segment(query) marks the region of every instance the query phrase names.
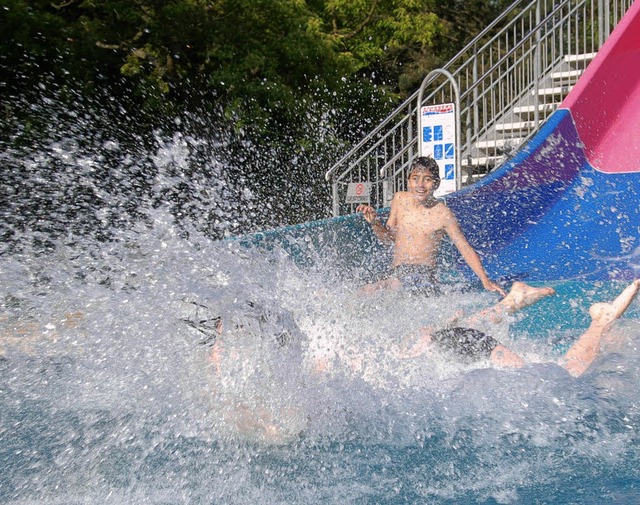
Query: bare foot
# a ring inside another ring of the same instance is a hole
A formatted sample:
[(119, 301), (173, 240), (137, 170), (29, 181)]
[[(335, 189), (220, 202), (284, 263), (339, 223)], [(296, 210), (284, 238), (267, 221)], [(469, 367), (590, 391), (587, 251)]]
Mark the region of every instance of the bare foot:
[(500, 302), (508, 311), (513, 312), (520, 310), (525, 307), (533, 304), (546, 296), (550, 296), (555, 294), (555, 290), (550, 287), (536, 287), (530, 286), (522, 282), (515, 281), (508, 295)]
[(574, 376), (579, 376), (589, 367), (599, 353), (603, 334), (607, 330), (607, 326), (624, 313), (640, 289), (640, 280), (636, 280), (627, 286), (616, 299), (609, 303), (597, 303), (592, 305), (589, 311), (592, 321), (589, 327), (569, 349), (561, 361), (562, 365)]
[(628, 286), (610, 303), (594, 303), (589, 310), (590, 315), (594, 324), (601, 326), (606, 326), (619, 317), (624, 313), (640, 290), (640, 279), (636, 279)]
[(501, 323), (505, 315), (513, 313), (536, 302), (545, 297), (550, 296), (555, 294), (555, 290), (550, 287), (536, 287), (530, 286), (522, 282), (517, 281), (513, 283), (510, 291), (507, 296), (495, 305), (476, 314), (466, 319), (466, 321), (471, 324), (483, 321), (488, 321), (494, 324)]

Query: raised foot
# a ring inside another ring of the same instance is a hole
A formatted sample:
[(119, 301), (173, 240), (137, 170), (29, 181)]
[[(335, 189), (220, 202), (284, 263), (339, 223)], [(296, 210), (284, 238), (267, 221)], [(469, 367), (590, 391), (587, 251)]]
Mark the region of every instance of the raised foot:
[(589, 312), (593, 322), (602, 325), (607, 325), (619, 317), (624, 313), (640, 290), (640, 279), (636, 279), (628, 286), (610, 303), (597, 303), (592, 305)]
[(500, 302), (507, 307), (511, 311), (516, 311), (533, 304), (545, 297), (550, 296), (555, 294), (555, 290), (550, 287), (534, 287), (521, 282), (514, 282), (508, 295)]
[(466, 324), (472, 325), (486, 321), (495, 324), (501, 323), (507, 314), (512, 314), (523, 308), (533, 304), (543, 298), (555, 294), (555, 290), (550, 287), (536, 287), (530, 286), (522, 282), (514, 282), (508, 295), (495, 305), (476, 314), (465, 319)]

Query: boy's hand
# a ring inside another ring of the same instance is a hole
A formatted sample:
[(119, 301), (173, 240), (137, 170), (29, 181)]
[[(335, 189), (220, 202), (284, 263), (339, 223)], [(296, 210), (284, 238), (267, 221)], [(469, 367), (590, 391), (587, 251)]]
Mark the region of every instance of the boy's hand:
[(506, 296), (506, 293), (503, 288), (498, 285), (498, 284), (490, 280), (483, 284), (484, 288), (490, 291), (498, 292), (499, 293), (504, 297)]
[(374, 208), (370, 206), (365, 204), (361, 204), (356, 208), (356, 212), (361, 212), (364, 218), (367, 222), (372, 223), (377, 220), (377, 214)]

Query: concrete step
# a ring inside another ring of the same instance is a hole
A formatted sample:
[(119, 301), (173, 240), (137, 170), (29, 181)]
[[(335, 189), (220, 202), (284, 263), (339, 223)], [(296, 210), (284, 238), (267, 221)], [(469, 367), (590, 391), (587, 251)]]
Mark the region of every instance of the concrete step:
[[(564, 97), (570, 92), (574, 85), (567, 85), (565, 86), (556, 86), (544, 88), (540, 88), (537, 93), (538, 96), (543, 97), (552, 97), (559, 96)], [(536, 96), (535, 90), (531, 92), (531, 96)]]
[(487, 176), (489, 174), (473, 174), (463, 173), (461, 178), (462, 180), (462, 185), (465, 186), (469, 185), (476, 182)]
[(501, 153), (510, 152), (515, 149), (522, 143), (523, 139), (516, 137), (514, 138), (502, 138), (490, 140), (486, 140), (480, 141), (475, 144), (475, 147), (480, 150), (488, 151), (490, 150), (494, 152), (497, 151)]
[(472, 159), (466, 158), (462, 159), (461, 162), (462, 167), (487, 166), (494, 166), (495, 164), (503, 159), (503, 156), (480, 156), (482, 157), (470, 158)]
[(513, 110), (514, 113), (520, 116), (528, 117), (533, 116), (536, 110), (541, 113), (545, 113), (554, 111), (560, 104), (560, 102), (555, 103), (544, 103), (536, 105), (531, 105), (515, 107)]
[(554, 72), (551, 74), (551, 78), (553, 81), (557, 81), (569, 83), (575, 83), (585, 70), (581, 69), (576, 69), (574, 70), (570, 70)]
[(519, 121), (521, 122), (502, 123), (494, 125), (496, 132), (505, 132), (524, 131), (522, 130), (528, 131), (535, 127), (535, 121)]
[(571, 64), (587, 64), (594, 59), (597, 53), (593, 52), (592, 53), (574, 54), (569, 54), (564, 56), (564, 62)]

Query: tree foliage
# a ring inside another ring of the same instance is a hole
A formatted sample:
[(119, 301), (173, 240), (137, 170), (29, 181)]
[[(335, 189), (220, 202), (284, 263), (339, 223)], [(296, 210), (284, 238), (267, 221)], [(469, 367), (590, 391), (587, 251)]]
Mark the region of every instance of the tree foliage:
[(336, 96), (346, 96), (351, 104), (354, 83), (368, 93), (384, 93), (393, 98), (406, 91), (416, 80), (414, 68), (423, 68), (421, 62), (441, 63), (453, 39), (461, 45), (460, 34), (470, 35), (495, 15), (497, 6), (486, 0), (470, 0), (448, 7), (436, 0), (55, 0), (5, 0), (1, 65), (3, 86), (13, 94), (46, 78), (72, 80), (90, 91), (102, 85), (125, 90), (137, 97), (138, 104), (152, 109), (170, 105), (189, 107), (204, 100), (223, 106), (227, 116), (241, 122), (274, 122), (281, 125), (296, 124), (300, 117), (300, 103), (304, 101), (330, 100), (341, 106)]
[[(322, 174), (350, 142), (357, 141), (405, 95), (413, 91), (427, 72), (445, 62), (500, 11), (499, 0), (457, 0), (452, 3), (439, 0), (4, 0), (0, 20), (0, 87), (5, 118), (21, 117), (20, 121), (5, 121), (0, 128), (4, 135), (15, 124), (45, 131), (49, 117), (29, 104), (49, 93), (70, 104), (93, 99), (98, 105), (92, 108), (112, 112), (102, 123), (117, 128), (122, 118), (148, 132), (158, 124), (192, 112), (194, 117), (211, 117), (236, 134), (234, 158), (242, 161), (248, 173), (266, 180), (262, 188), (254, 188), (259, 199), (274, 187), (269, 177), (282, 177), (313, 189), (314, 198), (299, 197), (309, 205), (329, 194), (321, 184)], [(242, 152), (243, 139), (250, 139), (252, 153)], [(301, 220), (322, 216), (300, 214)], [(266, 167), (265, 158), (278, 166)]]

